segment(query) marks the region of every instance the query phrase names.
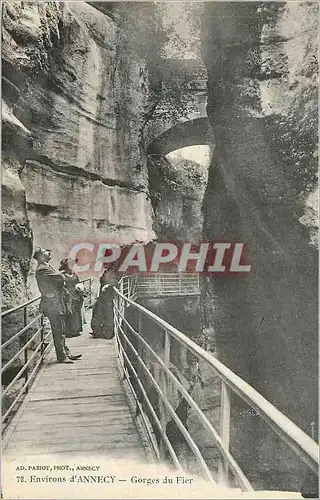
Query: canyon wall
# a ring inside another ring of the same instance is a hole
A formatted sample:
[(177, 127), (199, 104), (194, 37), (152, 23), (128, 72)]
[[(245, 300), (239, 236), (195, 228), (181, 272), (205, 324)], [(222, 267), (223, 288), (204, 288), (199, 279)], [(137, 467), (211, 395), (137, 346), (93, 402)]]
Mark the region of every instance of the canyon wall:
[[(130, 44), (126, 31), (127, 27), (116, 14), (103, 13), (84, 2), (68, 3), (47, 2), (43, 4), (23, 2), (14, 2), (3, 6), (3, 24), (4, 40), (3, 49), (4, 99), (8, 107), (8, 114), (18, 134), (29, 135), (30, 148), (20, 147), (21, 155), (16, 161), (12, 159), (4, 183), (20, 194), (10, 198), (11, 207), (3, 206), (10, 226), (15, 219), (19, 227), (20, 241), (19, 246), (5, 232), (3, 249), (11, 256), (16, 252), (21, 266), (25, 263), (26, 269), (16, 271), (25, 279), (32, 248), (30, 226), (33, 233), (33, 247), (40, 245), (52, 249), (54, 266), (66, 256), (73, 243), (84, 240), (119, 241), (126, 243), (137, 241), (148, 241), (153, 238), (151, 205), (147, 197), (147, 168), (140, 151), (140, 137), (149, 103), (146, 61), (136, 53), (138, 40)], [(11, 130), (4, 129), (4, 141), (12, 157), (16, 148), (11, 137)], [(22, 257), (23, 245), (27, 247), (27, 255)], [(31, 275), (36, 264), (31, 261)], [(10, 265), (4, 276), (12, 273)], [(4, 287), (4, 295), (10, 292)]]
[[(151, 155), (148, 160), (149, 176), (149, 191), (154, 213), (154, 230), (161, 241), (175, 241), (200, 242), (203, 222), (202, 206), (207, 180), (209, 158), (200, 151), (196, 162), (186, 158), (176, 152), (162, 158), (157, 155)], [(190, 393), (200, 408), (218, 430), (220, 423), (220, 380), (208, 367), (206, 363), (199, 361), (177, 342), (171, 339), (170, 354), (170, 367), (172, 372)], [(204, 327), (202, 301), (200, 296), (141, 299), (140, 303), (182, 332), (204, 349), (212, 352), (214, 348), (214, 339)], [(207, 463), (215, 475), (217, 475), (218, 459), (218, 452), (200, 421), (195, 411), (187, 405), (185, 400), (170, 381), (166, 393), (171, 405), (175, 408), (190, 434), (197, 444)], [(189, 472), (201, 475), (201, 471), (192, 453), (171, 417), (167, 415), (167, 433), (180, 461)], [(140, 332), (161, 358), (164, 354), (164, 331), (151, 321), (142, 317), (136, 324)], [(148, 378), (141, 369), (141, 375), (149, 396), (152, 400), (159, 417), (161, 414), (161, 405), (158, 397)], [(160, 366), (153, 357), (143, 350), (143, 355), (147, 362), (149, 368), (157, 380), (162, 381)], [(156, 427), (154, 426), (156, 436), (160, 437)], [(168, 270), (172, 272), (172, 264)]]
[[(317, 352), (317, 254), (315, 232), (317, 224), (316, 200), (317, 144), (317, 4), (312, 2), (282, 3), (214, 3), (205, 5), (203, 19), (203, 54), (208, 72), (208, 115), (215, 144), (215, 155), (210, 170), (204, 205), (204, 238), (213, 239), (218, 235), (228, 241), (240, 241), (247, 244), (252, 271), (246, 278), (217, 278), (208, 286), (211, 300), (207, 301), (207, 314), (214, 329), (219, 358), (251, 384), (306, 432), (310, 435), (313, 422), (317, 422)], [(257, 486), (299, 489), (304, 479), (304, 468), (298, 465), (292, 453), (270, 434), (260, 419), (233, 400), (232, 449), (245, 470), (251, 473)], [(310, 484), (306, 488), (315, 491)]]
[(171, 160), (165, 157), (149, 156), (148, 161), (149, 183), (149, 191), (154, 213), (154, 230), (160, 239), (171, 241), (177, 240), (184, 241), (197, 241), (201, 240), (203, 218), (202, 211), (202, 203), (207, 181), (207, 174), (208, 168), (206, 164), (201, 165), (193, 161), (186, 159), (181, 156)]
[[(152, 127), (152, 115), (162, 86), (157, 56), (165, 35), (159, 30), (146, 36), (153, 28), (146, 3), (107, 4), (102, 10), (84, 2), (58, 3), (7, 2), (3, 6), (3, 179), (2, 185), (3, 223), (2, 254), (3, 303), (6, 308), (22, 303), (27, 297), (27, 277), (33, 274), (32, 249), (39, 244), (52, 249), (54, 266), (65, 256), (73, 243), (80, 240), (112, 240), (124, 243), (162, 239), (200, 239), (203, 219), (202, 238), (233, 240), (247, 243), (252, 272), (245, 278), (223, 277), (205, 281), (201, 318), (208, 338), (203, 340), (197, 307), (189, 301), (171, 303), (170, 320), (209, 350), (216, 349), (220, 359), (251, 384), (310, 435), (312, 422), (317, 422), (317, 247), (316, 181), (317, 161), (317, 4), (312, 2), (264, 3), (211, 2), (203, 6), (203, 57), (208, 75), (208, 143), (216, 145), (208, 179), (190, 162), (176, 169), (164, 158), (147, 157), (142, 131)], [(262, 427), (259, 418), (233, 399), (231, 450), (257, 486), (299, 490), (306, 473), (290, 453)], [(201, 406), (217, 421), (218, 382), (203, 371), (206, 387), (198, 389)], [(167, 314), (167, 305), (152, 304), (159, 316)], [(193, 414), (189, 414), (189, 428), (198, 433)], [(216, 467), (216, 450), (208, 450), (208, 457)], [(199, 431), (202, 449), (206, 447), (205, 435)], [(30, 280), (31, 294), (38, 293)]]

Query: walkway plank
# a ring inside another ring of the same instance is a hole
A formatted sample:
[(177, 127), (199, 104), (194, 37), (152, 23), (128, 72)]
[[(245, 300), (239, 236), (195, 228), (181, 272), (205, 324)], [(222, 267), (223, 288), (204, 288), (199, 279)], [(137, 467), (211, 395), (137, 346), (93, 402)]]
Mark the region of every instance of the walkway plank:
[(23, 410), (13, 424), (14, 428), (3, 450), (3, 457), (9, 461), (11, 457), (22, 456), (49, 455), (63, 453), (64, 457), (72, 457), (75, 453), (102, 456), (108, 459), (129, 457), (140, 462), (147, 462), (147, 456), (129, 407), (120, 381), (116, 363), (116, 352), (114, 340), (93, 339), (86, 331), (81, 337), (67, 340), (70, 349), (74, 354), (82, 353), (82, 360), (75, 361), (73, 365), (57, 364), (53, 352), (31, 390)]

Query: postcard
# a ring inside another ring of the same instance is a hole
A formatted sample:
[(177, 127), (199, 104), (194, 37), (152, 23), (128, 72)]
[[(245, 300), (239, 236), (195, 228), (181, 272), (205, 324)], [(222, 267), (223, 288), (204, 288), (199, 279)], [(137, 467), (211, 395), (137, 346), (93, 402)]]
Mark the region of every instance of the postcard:
[(2, 499), (15, 499), (284, 498), (318, 498), (318, 122), (318, 2), (308, 1), (35, 1), (2, 1)]

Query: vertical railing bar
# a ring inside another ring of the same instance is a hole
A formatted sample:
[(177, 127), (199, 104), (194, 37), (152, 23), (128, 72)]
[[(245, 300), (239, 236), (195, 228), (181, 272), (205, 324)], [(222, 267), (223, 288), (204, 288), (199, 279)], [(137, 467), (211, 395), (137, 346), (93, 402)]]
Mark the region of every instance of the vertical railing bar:
[[(230, 404), (230, 391), (224, 381), (221, 381), (221, 403), (220, 426), (220, 437), (223, 444), (226, 450), (229, 451), (230, 437), (230, 417), (231, 413)], [(229, 466), (228, 462), (225, 458), (220, 456), (218, 467), (218, 483), (223, 485), (228, 486), (229, 478)]]
[(41, 330), (40, 334), (41, 350), (40, 348), (41, 363), (43, 362), (44, 348), (44, 317), (42, 314), (40, 320), (40, 324)]
[[(28, 385), (28, 380), (29, 370), (28, 366), (26, 366), (24, 376), (26, 385), (26, 389), (25, 391), (27, 394), (29, 390)], [(23, 309), (23, 317), (24, 329), (27, 325), (27, 307), (26, 305)], [(28, 345), (24, 350), (24, 364), (26, 365), (28, 362)], [(24, 339), (25, 345), (28, 341), (29, 337), (28, 331), (26, 331), (24, 335)]]
[[(169, 369), (170, 359), (170, 336), (166, 330), (164, 330), (165, 337), (164, 338), (164, 354), (163, 361), (166, 367)], [(165, 372), (161, 370), (160, 382), (162, 387), (161, 388), (165, 397), (168, 398), (168, 378)], [(161, 423), (163, 428), (163, 432), (166, 433), (166, 427), (168, 419), (168, 415), (167, 408), (161, 400)], [(164, 453), (163, 442), (161, 442), (160, 449), (161, 456), (164, 457)]]
[[(239, 481), (240, 486), (244, 488), (245, 491), (251, 491), (252, 489), (251, 485), (243, 474), (241, 470), (230, 454), (231, 453), (227, 452), (226, 460), (230, 461), (230, 468), (233, 472), (235, 476)], [(154, 351), (146, 343), (146, 342), (132, 327), (127, 321), (128, 320), (124, 319), (125, 322), (133, 333), (139, 337), (143, 345), (147, 345), (151, 352), (156, 359), (158, 359), (159, 364), (166, 373), (168, 381), (172, 381), (171, 377), (175, 377), (171, 373), (170, 368), (166, 368), (163, 357), (162, 358), (158, 357)], [(204, 417), (203, 423), (209, 430), (213, 434), (213, 438), (216, 442), (218, 448), (223, 455), (225, 452), (224, 447), (221, 451), (219, 447), (223, 447), (221, 439), (219, 435), (212, 426), (212, 424)], [(192, 407), (195, 403), (187, 392), (184, 394), (185, 390), (182, 385), (180, 389), (182, 393), (186, 398), (189, 403)], [(170, 364), (170, 348), (167, 340), (167, 345), (164, 349), (165, 353), (165, 358), (168, 364)], [(171, 341), (170, 329), (166, 331)], [(178, 380), (173, 380), (174, 384), (180, 384)], [(137, 308), (137, 311), (143, 315), (144, 313)], [(156, 375), (155, 380), (160, 379)], [(162, 414), (158, 415), (161, 419)], [(122, 334), (124, 333), (120, 327)], [(134, 347), (130, 345), (130, 349)], [(163, 398), (165, 394), (162, 392)], [(168, 401), (168, 397), (164, 398)], [(162, 329), (165, 331), (165, 328)], [(161, 405), (160, 410), (161, 412)], [(161, 447), (161, 440), (160, 445)]]
[(117, 323), (116, 316), (117, 314), (116, 301), (119, 300), (119, 296), (117, 295), (113, 297), (113, 326), (116, 339), (117, 339)]
[(169, 368), (170, 360), (170, 336), (167, 330), (165, 330), (165, 336), (164, 355), (164, 362), (167, 367), (168, 368)]
[[(133, 373), (135, 376), (145, 401), (155, 421), (155, 423), (161, 433), (162, 428), (161, 424), (155, 411), (140, 380), (136, 371), (129, 359), (127, 354), (124, 350), (124, 356)], [(171, 444), (168, 438), (166, 436), (166, 443), (171, 457), (177, 470), (182, 472), (183, 469)], [(132, 384), (128, 381), (131, 386), (133, 393), (135, 393)], [(158, 458), (159, 453), (157, 452), (156, 454)], [(120, 329), (121, 332), (121, 326)]]
[(121, 334), (125, 339), (132, 352), (134, 353), (135, 357), (149, 377), (151, 379), (152, 383), (160, 397), (162, 401), (166, 406), (170, 414), (174, 419), (178, 427), (184, 436), (190, 447), (194, 453), (199, 464), (205, 476), (211, 483), (216, 484), (214, 480), (211, 472), (202, 456), (200, 451), (197, 445), (190, 435), (187, 429), (181, 420), (168, 400), (164, 396), (163, 392), (156, 379), (151, 373), (146, 364), (130, 341), (125, 334), (122, 328), (120, 328)]
[(311, 436), (314, 441), (316, 440), (315, 433), (315, 423), (314, 421), (310, 423)]

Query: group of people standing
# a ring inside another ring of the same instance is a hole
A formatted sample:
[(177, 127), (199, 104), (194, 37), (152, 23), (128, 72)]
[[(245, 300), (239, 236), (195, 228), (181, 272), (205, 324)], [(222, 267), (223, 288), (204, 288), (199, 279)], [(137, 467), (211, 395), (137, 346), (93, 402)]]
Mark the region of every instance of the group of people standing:
[[(83, 305), (86, 291), (77, 274), (73, 271), (74, 263), (69, 259), (62, 259), (58, 272), (50, 265), (51, 251), (43, 248), (38, 248), (34, 253), (33, 257), (38, 263), (36, 271), (36, 278), (41, 297), (39, 309), (49, 319), (58, 363), (64, 363), (71, 364), (82, 357), (81, 353), (73, 356), (66, 344), (66, 338), (81, 336), (83, 328)], [(91, 334), (93, 338), (113, 338), (113, 287), (117, 282), (117, 272), (112, 268), (105, 270), (100, 280), (100, 293), (93, 307), (91, 325), (92, 329)]]

